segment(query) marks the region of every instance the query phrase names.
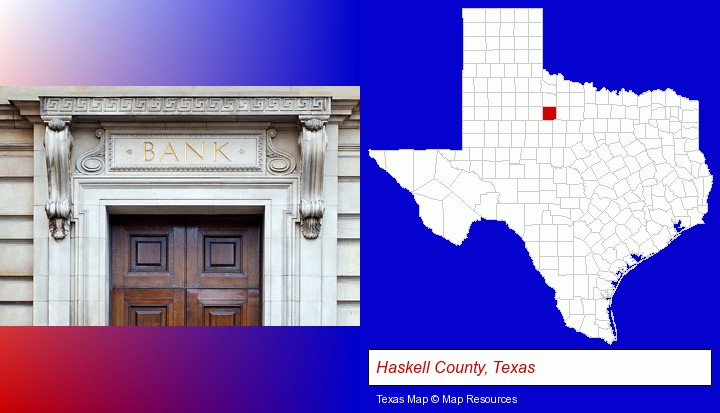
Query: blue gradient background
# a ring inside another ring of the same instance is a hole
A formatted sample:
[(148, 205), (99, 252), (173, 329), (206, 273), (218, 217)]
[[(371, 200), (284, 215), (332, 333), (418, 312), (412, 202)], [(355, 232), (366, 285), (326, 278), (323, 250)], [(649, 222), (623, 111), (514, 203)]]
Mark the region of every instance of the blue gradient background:
[[(269, 412), (472, 411), (479, 408), (500, 411), (708, 411), (720, 403), (716, 387), (568, 387), (388, 388), (367, 386), (367, 348), (609, 348), (599, 340), (591, 340), (565, 327), (550, 290), (533, 267), (521, 240), (502, 223), (484, 221), (473, 225), (468, 240), (459, 248), (432, 234), (420, 221), (413, 198), (366, 155), (368, 149), (461, 147), (461, 7), (544, 7), (545, 68), (575, 81), (594, 81), (596, 86), (637, 91), (672, 88), (682, 95), (701, 102), (701, 148), (713, 173), (718, 176), (718, 110), (720, 105), (715, 56), (717, 6), (687, 7), (685, 3), (653, 3), (652, 7), (608, 0), (598, 6), (572, 2), (408, 2), (264, 1), (260, 2), (176, 1), (9, 1), (0, 4), (0, 85), (361, 85), (363, 104), (362, 159), (362, 326), (357, 328), (134, 329), (122, 328), (0, 328), (0, 411), (112, 412), (129, 411), (256, 411)], [(611, 348), (716, 348), (718, 344), (718, 310), (717, 220), (718, 191), (712, 191), (705, 225), (688, 231), (664, 251), (636, 268), (624, 280), (613, 302), (620, 339)], [(519, 404), (507, 406), (378, 406), (375, 395), (444, 394), (462, 395), (467, 392), (483, 396), (518, 396)]]

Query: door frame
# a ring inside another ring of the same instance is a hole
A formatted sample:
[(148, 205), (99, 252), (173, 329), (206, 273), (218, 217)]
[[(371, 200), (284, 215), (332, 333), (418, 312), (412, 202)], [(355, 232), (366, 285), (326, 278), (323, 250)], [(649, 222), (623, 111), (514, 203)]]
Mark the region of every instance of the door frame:
[[(109, 323), (113, 325), (126, 325), (119, 320), (127, 320), (128, 303), (125, 298), (134, 296), (157, 303), (166, 304), (170, 293), (172, 304), (166, 317), (173, 320), (169, 325), (202, 325), (202, 308), (190, 303), (223, 303), (230, 306), (237, 306), (238, 296), (244, 297), (240, 315), (244, 326), (257, 326), (261, 322), (263, 289), (262, 264), (263, 214), (252, 214), (249, 208), (246, 214), (220, 215), (189, 213), (180, 215), (134, 214), (109, 213), (110, 239), (110, 294)], [(203, 259), (208, 259), (201, 239), (229, 236), (234, 238), (241, 237), (239, 248), (233, 255), (242, 263), (229, 273), (220, 271), (221, 284), (217, 278), (203, 281), (201, 275), (215, 277), (219, 271), (204, 272)], [(164, 271), (156, 269), (148, 273), (132, 266), (133, 259), (128, 260), (128, 255), (133, 255), (132, 237), (144, 237), (145, 234), (157, 241), (158, 235), (166, 235), (166, 253), (161, 255), (160, 262), (165, 261)], [(142, 277), (127, 277), (128, 273), (143, 273)], [(238, 268), (246, 277), (238, 277)], [(233, 280), (229, 285), (227, 276)], [(182, 273), (182, 280), (177, 278)]]
[(74, 176), (73, 183), (74, 214), (72, 236), (60, 242), (51, 241), (46, 247), (54, 272), (48, 278), (49, 299), (48, 312), (50, 325), (108, 325), (110, 308), (110, 214), (183, 214), (230, 215), (262, 212), (262, 259), (261, 263), (263, 294), (261, 305), (263, 325), (323, 325), (328, 314), (336, 313), (336, 263), (332, 254), (322, 253), (324, 248), (336, 246), (337, 221), (331, 220), (323, 221), (323, 236), (316, 240), (307, 240), (302, 236), (298, 211), (300, 176), (272, 177), (235, 177), (227, 175), (214, 177), (178, 176), (131, 177), (127, 176)]

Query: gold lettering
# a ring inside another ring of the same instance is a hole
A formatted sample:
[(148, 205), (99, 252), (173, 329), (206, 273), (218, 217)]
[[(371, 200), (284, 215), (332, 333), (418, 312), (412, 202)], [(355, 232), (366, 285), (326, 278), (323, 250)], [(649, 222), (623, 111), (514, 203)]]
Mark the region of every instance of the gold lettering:
[[(179, 158), (177, 156), (175, 151), (170, 142), (169, 141), (159, 161), (162, 162), (163, 159), (165, 155), (171, 155), (175, 158), (176, 162), (179, 162)], [(167, 151), (169, 150), (170, 152)]]
[[(145, 162), (152, 161), (154, 158), (155, 154), (153, 150), (154, 148), (154, 144), (150, 142), (144, 142), (144, 158)], [(150, 152), (151, 156), (149, 158), (147, 157)]]
[(187, 161), (188, 157), (188, 148), (197, 155), (200, 159), (204, 160), (204, 142), (201, 143), (201, 153), (197, 152), (194, 147), (187, 142), (185, 142), (185, 161)]
[(213, 161), (216, 161), (218, 152), (224, 156), (229, 162), (230, 160), (227, 156), (222, 150), (222, 148), (226, 146), (230, 143), (228, 142), (225, 143), (219, 147), (217, 147), (217, 141), (213, 143), (214, 152), (213, 157)]

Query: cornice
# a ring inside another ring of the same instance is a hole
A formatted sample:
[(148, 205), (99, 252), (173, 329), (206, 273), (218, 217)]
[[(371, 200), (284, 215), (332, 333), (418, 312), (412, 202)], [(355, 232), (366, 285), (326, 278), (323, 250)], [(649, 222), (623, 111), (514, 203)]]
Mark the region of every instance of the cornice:
[(359, 128), (360, 105), (360, 101), (356, 99), (348, 99), (344, 100), (333, 100), (331, 116), (329, 122), (338, 124), (340, 128)]
[(13, 117), (15, 121), (14, 127), (23, 128), (31, 127), (31, 124), (43, 124), (43, 121), (40, 116), (40, 109), (39, 102), (35, 101), (24, 101), (20, 100), (18, 101), (12, 101), (10, 106), (14, 113)]
[(329, 115), (331, 111), (331, 97), (326, 97), (40, 97), (40, 111), (42, 116), (77, 116), (86, 115), (99, 116), (114, 115), (137, 116), (147, 115), (156, 116), (198, 115), (206, 116), (221, 115), (260, 115), (264, 116), (283, 115)]

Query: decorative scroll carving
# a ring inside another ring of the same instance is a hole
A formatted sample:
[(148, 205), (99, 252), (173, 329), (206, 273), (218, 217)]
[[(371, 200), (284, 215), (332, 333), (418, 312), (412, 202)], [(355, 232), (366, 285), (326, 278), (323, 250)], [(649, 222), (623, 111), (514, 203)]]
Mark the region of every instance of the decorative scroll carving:
[(272, 128), (267, 130), (267, 152), (268, 156), (267, 169), (270, 174), (277, 175), (286, 175), (292, 173), (296, 168), (296, 162), (293, 156), (286, 152), (282, 151), (275, 147), (272, 141), (277, 135), (277, 130)]
[(70, 162), (73, 140), (69, 129), (70, 117), (55, 117), (47, 121), (45, 139), (46, 159), (48, 183), (48, 200), (45, 208), (49, 221), (50, 235), (56, 239), (63, 239), (68, 235), (70, 227), (69, 222), (72, 209), (70, 191)]
[(79, 157), (76, 164), (78, 171), (85, 174), (100, 174), (105, 168), (105, 129), (97, 129), (95, 132), (96, 137), (100, 139), (98, 144), (92, 149), (88, 151)]
[(41, 115), (248, 115), (330, 115), (330, 97), (114, 97), (99, 97), (95, 98), (85, 97), (43, 97), (41, 101)]
[(302, 159), (302, 177), (300, 214), (302, 221), (301, 225), (303, 236), (308, 239), (316, 239), (319, 235), (324, 209), (324, 201), (322, 197), (324, 165), (324, 157), (327, 140), (324, 126), (328, 118), (323, 119), (315, 117), (305, 117), (301, 116), (300, 120), (303, 126), (300, 138), (300, 144)]

